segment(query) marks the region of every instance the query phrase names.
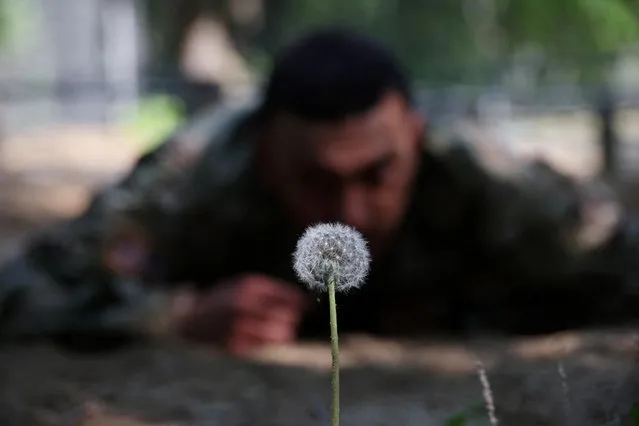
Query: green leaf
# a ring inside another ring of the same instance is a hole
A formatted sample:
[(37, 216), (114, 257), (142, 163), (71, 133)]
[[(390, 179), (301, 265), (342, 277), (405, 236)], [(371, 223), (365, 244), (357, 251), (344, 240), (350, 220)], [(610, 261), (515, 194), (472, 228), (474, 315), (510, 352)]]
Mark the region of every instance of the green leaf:
[(32, 34), (35, 28), (37, 28), (39, 19), (38, 11), (31, 0), (0, 0), (0, 48), (4, 49), (19, 46), (24, 42), (28, 40), (28, 36)]
[(476, 425), (487, 426), (490, 424), (487, 415), (485, 406), (483, 402), (478, 402), (469, 407), (462, 410), (454, 414), (445, 421), (445, 426), (465, 426)]
[(131, 117), (125, 120), (125, 125), (142, 141), (142, 145), (141, 149), (145, 152), (152, 150), (164, 141), (182, 122), (184, 118), (183, 106), (180, 102), (170, 96), (162, 95), (157, 95), (142, 100), (135, 114)]
[(633, 405), (630, 411), (629, 418), (630, 416), (630, 421), (632, 426), (639, 426), (639, 402)]
[(639, 34), (639, 24), (636, 15), (627, 4), (620, 1), (606, 0), (581, 0), (580, 5), (583, 11), (594, 36), (595, 41), (600, 49), (605, 50), (615, 49), (624, 44), (636, 40)]

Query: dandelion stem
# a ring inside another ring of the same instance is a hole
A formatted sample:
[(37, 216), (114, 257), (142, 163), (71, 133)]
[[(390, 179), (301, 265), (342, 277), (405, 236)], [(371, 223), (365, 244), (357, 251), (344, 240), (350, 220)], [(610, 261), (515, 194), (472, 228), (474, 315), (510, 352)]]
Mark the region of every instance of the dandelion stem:
[(330, 274), (328, 280), (328, 289), (330, 316), (331, 349), (332, 361), (331, 377), (332, 389), (332, 426), (339, 426), (340, 406), (340, 402), (339, 363), (339, 350), (338, 329), (337, 320), (336, 297), (336, 279), (334, 274)]

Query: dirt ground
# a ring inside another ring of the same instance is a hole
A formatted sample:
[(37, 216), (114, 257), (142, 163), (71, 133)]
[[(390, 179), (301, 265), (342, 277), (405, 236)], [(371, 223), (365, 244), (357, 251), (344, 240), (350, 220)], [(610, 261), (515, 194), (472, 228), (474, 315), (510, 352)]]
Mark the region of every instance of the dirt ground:
[[(135, 419), (155, 425), (328, 425), (330, 352), (326, 344), (305, 344), (292, 347), (266, 349), (250, 360), (232, 359), (209, 350), (157, 344), (99, 356), (68, 354), (49, 346), (4, 347), (0, 352), (0, 424), (13, 426), (34, 425), (135, 426)], [(342, 344), (342, 425), (443, 425), (452, 414), (479, 406), (478, 414), (470, 424), (487, 424), (476, 361), (480, 359), (485, 366), (496, 405), (496, 413), (501, 425), (603, 425), (629, 413), (631, 405), (639, 401), (639, 337), (632, 329), (567, 333), (536, 338), (516, 339), (487, 338), (468, 342), (416, 342), (382, 341), (362, 336), (344, 337)], [(3, 141), (0, 154), (0, 258), (12, 255), (29, 232), (81, 210), (92, 188), (109, 182), (129, 167), (136, 155), (125, 135), (111, 129), (73, 129), (47, 131)], [(585, 116), (523, 120), (502, 130), (517, 140), (516, 148), (523, 155), (544, 155), (565, 171), (580, 176), (592, 175), (599, 165), (593, 125)], [(639, 141), (639, 123), (634, 114), (622, 116), (626, 168), (632, 169), (634, 141)], [(635, 185), (625, 189), (632, 199)]]
[[(327, 346), (306, 344), (288, 348), (272, 348), (256, 355), (253, 361), (232, 359), (210, 351), (175, 347), (139, 347), (108, 356), (73, 356), (45, 347), (4, 348), (0, 355), (2, 386), (0, 422), (7, 425), (126, 425), (113, 420), (119, 414), (155, 425), (327, 425), (328, 417), (330, 353)], [(475, 370), (475, 357), (484, 363), (500, 423), (504, 425), (602, 425), (629, 411), (632, 404), (639, 400), (639, 371), (636, 366), (638, 346), (635, 332), (570, 333), (533, 339), (456, 343), (383, 342), (363, 337), (344, 339), (342, 350), (342, 425), (444, 425), (453, 413), (479, 408), (468, 424), (486, 424), (481, 385)], [(105, 406), (106, 414), (86, 418), (83, 407), (88, 402), (96, 402)]]

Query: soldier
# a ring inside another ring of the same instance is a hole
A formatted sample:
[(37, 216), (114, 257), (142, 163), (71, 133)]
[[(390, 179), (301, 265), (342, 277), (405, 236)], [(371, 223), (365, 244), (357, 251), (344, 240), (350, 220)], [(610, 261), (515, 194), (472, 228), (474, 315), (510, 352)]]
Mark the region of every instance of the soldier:
[(261, 100), (249, 105), (220, 106), (206, 111), (154, 151), (143, 156), (125, 179), (97, 194), (85, 214), (46, 230), (29, 241), (23, 252), (0, 270), (0, 330), (4, 341), (26, 338), (52, 338), (69, 345), (98, 345), (166, 333), (221, 346), (239, 355), (267, 343), (280, 343), (328, 332), (325, 304), (296, 283), (290, 260), (297, 239), (307, 225), (322, 221), (340, 221), (358, 228), (368, 239), (374, 260), (368, 283), (359, 291), (338, 297), (341, 330), (377, 333), (423, 333), (436, 330), (467, 331), (479, 327), (516, 332), (543, 332), (601, 321), (626, 321), (634, 317), (632, 268), (634, 232), (613, 195), (597, 182), (576, 183), (542, 162), (522, 162), (497, 146), (489, 134), (471, 125), (440, 128), (426, 122), (413, 106), (408, 80), (393, 56), (373, 40), (343, 29), (321, 29), (302, 38), (279, 53)]

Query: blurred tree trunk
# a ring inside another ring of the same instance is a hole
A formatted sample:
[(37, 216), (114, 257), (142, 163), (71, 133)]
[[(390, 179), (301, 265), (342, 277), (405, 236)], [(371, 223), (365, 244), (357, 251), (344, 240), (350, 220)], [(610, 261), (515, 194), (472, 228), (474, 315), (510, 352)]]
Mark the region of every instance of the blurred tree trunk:
[(263, 24), (259, 39), (257, 41), (259, 47), (268, 55), (274, 55), (281, 44), (282, 40), (281, 36), (282, 32), (281, 29), (285, 27), (285, 12), (291, 0), (269, 0), (264, 10)]
[(161, 70), (166, 68), (168, 64), (178, 64), (182, 48), (190, 27), (202, 12), (201, 0), (183, 0), (176, 2), (149, 0), (145, 0), (145, 10), (151, 43), (150, 50), (150, 69), (155, 70)]
[(182, 0), (178, 2), (151, 0), (145, 0), (144, 6), (150, 42), (150, 49), (146, 72), (147, 80), (147, 90), (151, 92), (162, 92), (178, 97), (185, 105), (187, 114), (191, 115), (203, 106), (218, 101), (221, 90), (248, 79), (249, 74), (239, 47), (250, 44), (252, 40), (246, 40), (243, 22), (255, 15), (253, 9), (261, 7), (261, 0), (210, 1), (202, 0)]
[(203, 0), (184, 0), (177, 2), (146, 0), (147, 20), (152, 43), (149, 73), (173, 80), (197, 81), (199, 85), (203, 83), (216, 84), (229, 88), (233, 85), (245, 85), (251, 78), (246, 58), (258, 49), (265, 17), (265, 0), (227, 0), (223, 1)]

